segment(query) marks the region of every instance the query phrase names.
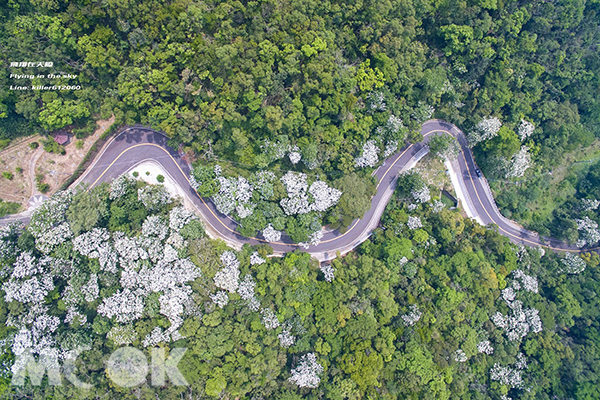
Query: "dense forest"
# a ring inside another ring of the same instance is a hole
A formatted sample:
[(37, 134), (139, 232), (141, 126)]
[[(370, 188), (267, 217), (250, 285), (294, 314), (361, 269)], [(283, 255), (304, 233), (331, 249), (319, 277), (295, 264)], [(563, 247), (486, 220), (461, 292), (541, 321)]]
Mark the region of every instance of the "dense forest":
[[(565, 152), (590, 145), (600, 134), (600, 105), (596, 96), (600, 88), (599, 5), (597, 1), (422, 1), (216, 1), (10, 0), (0, 5), (0, 57), (7, 68), (0, 70), (0, 139), (5, 141), (21, 135), (49, 132), (66, 127), (81, 137), (94, 129), (94, 119), (116, 115), (116, 124), (140, 123), (165, 131), (173, 141), (203, 161), (223, 160), (243, 169), (279, 168), (311, 171), (334, 180), (355, 170), (373, 167), (406, 140), (419, 140), (418, 125), (433, 116), (455, 123), (469, 134), (478, 161), (488, 178), (510, 181), (527, 174), (527, 190), (493, 183), (502, 211), (543, 234), (555, 234), (575, 242), (577, 238), (564, 229), (565, 212), (526, 212), (534, 197), (558, 197), (539, 176), (561, 162)], [(80, 91), (3, 90), (15, 84), (53, 84), (80, 85)], [(12, 75), (50, 74), (76, 74), (76, 78), (16, 78)], [(25, 61), (52, 62), (53, 67), (9, 67)], [(342, 214), (334, 225), (343, 227), (351, 217)]]
[[(276, 237), (284, 231), (298, 242), (314, 241), (323, 224), (342, 229), (365, 211), (374, 187), (369, 173), (406, 141), (419, 141), (419, 124), (430, 118), (444, 118), (463, 129), (503, 211), (538, 231), (591, 247), (600, 241), (600, 163), (565, 178), (565, 191), (550, 214), (527, 209), (531, 203), (552, 193), (547, 171), (562, 163), (566, 153), (591, 147), (600, 136), (600, 21), (598, 0), (514, 1), (481, 0), (432, 2), (416, 0), (329, 1), (65, 0), (7, 0), (0, 4), (0, 146), (20, 136), (66, 129), (81, 138), (93, 131), (96, 119), (115, 116), (115, 125), (140, 123), (161, 130), (195, 159), (192, 184), (203, 195), (214, 198), (221, 211), (239, 219), (241, 234)], [(321, 265), (301, 251), (274, 258), (268, 245), (234, 251), (206, 236), (201, 223), (160, 185), (149, 185), (124, 176), (88, 191), (57, 193), (35, 211), (29, 226), (0, 228), (0, 391), (6, 398), (239, 399), (578, 399), (600, 399), (600, 257), (595, 253), (560, 255), (534, 248), (517, 248), (493, 229), (478, 225), (436, 200), (418, 174), (404, 174), (380, 224), (369, 240), (347, 255)], [(179, 367), (189, 386), (141, 384), (133, 388), (120, 387), (107, 378), (106, 363), (115, 349), (130, 345), (141, 350), (187, 348)], [(10, 383), (31, 355), (51, 369), (69, 362), (78, 379), (93, 386), (83, 391), (64, 379), (62, 387), (26, 378), (21, 386)], [(76, 90), (8, 90), (10, 85), (75, 84)], [(444, 156), (454, 143), (433, 143), (432, 153)], [(40, 78), (53, 72), (70, 78)], [(19, 67), (21, 62), (34, 62), (35, 67)]]
[[(600, 397), (599, 326), (600, 259), (597, 254), (557, 256), (537, 248), (518, 248), (494, 231), (449, 210), (437, 199), (417, 203), (412, 190), (418, 175), (406, 175), (387, 208), (380, 229), (356, 251), (321, 266), (306, 253), (293, 252), (283, 258), (269, 257), (270, 247), (265, 245), (233, 252), (224, 243), (207, 239), (200, 223), (159, 185), (153, 186), (124, 177), (86, 192), (60, 192), (38, 209), (26, 229), (9, 227), (1, 229), (2, 295), (0, 301), (3, 370), (1, 390), (6, 397), (70, 399), (85, 398), (156, 399), (209, 398), (280, 399), (508, 399), (592, 399)], [(155, 349), (187, 348), (178, 366), (189, 386), (141, 384), (123, 388), (107, 379), (106, 363), (114, 350), (130, 344), (148, 354)], [(26, 377), (21, 386), (10, 384), (13, 374), (21, 375), (24, 356), (39, 357), (49, 369), (67, 363), (75, 349), (83, 349), (72, 363), (76, 378), (93, 387), (81, 390), (63, 378), (61, 386), (48, 385), (49, 376), (37, 382)]]
[[(162, 130), (200, 155), (219, 157), (259, 167), (272, 162), (261, 148), (265, 141), (284, 140), (297, 147), (306, 166), (330, 173), (355, 169), (354, 158), (368, 138), (383, 143), (401, 141), (431, 115), (444, 118), (469, 131), (485, 118), (498, 117), (507, 127), (491, 146), (479, 146), (480, 153), (510, 157), (520, 148), (514, 136), (522, 119), (536, 127), (527, 144), (541, 166), (558, 162), (565, 150), (587, 145), (599, 135), (600, 107), (596, 95), (599, 89), (598, 2), (562, 0), (553, 2), (485, 1), (311, 1), (116, 1), (10, 0), (0, 5), (2, 60), (6, 67), (0, 73), (2, 87), (30, 81), (10, 78), (10, 73), (26, 75), (49, 72), (78, 75), (74, 80), (46, 80), (34, 78), (33, 83), (81, 84), (81, 91), (2, 91), (0, 139), (74, 126), (83, 134), (94, 118), (115, 114), (119, 123), (140, 122)], [(53, 68), (8, 68), (10, 62), (53, 61)], [(387, 129), (391, 116), (404, 129)]]

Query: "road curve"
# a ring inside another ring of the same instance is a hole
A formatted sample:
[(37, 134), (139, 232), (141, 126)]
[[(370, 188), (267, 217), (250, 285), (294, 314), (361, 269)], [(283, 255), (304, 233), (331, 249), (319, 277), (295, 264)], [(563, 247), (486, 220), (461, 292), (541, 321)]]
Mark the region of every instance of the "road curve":
[(244, 237), (236, 232), (237, 224), (229, 218), (218, 212), (210, 199), (201, 198), (189, 183), (190, 168), (182, 159), (179, 153), (167, 145), (166, 135), (145, 127), (129, 127), (111, 140), (86, 172), (75, 184), (86, 184), (91, 188), (103, 182), (109, 181), (126, 172), (143, 160), (152, 160), (160, 164), (185, 192), (189, 200), (193, 203), (212, 232), (227, 242), (241, 245), (245, 243), (254, 244), (269, 243), (276, 253), (285, 253), (299, 248), (311, 254), (322, 262), (336, 257), (337, 252), (346, 253), (367, 239), (372, 231), (377, 225), (390, 198), (393, 193), (398, 175), (414, 166), (426, 153), (423, 148), (431, 138), (440, 134), (450, 134), (457, 139), (462, 150), (453, 164), (454, 171), (458, 176), (472, 211), (484, 224), (495, 224), (499, 232), (515, 243), (533, 246), (539, 246), (558, 251), (579, 252), (583, 250), (556, 239), (541, 237), (536, 233), (527, 230), (503, 217), (498, 210), (484, 177), (478, 177), (475, 172), (476, 166), (464, 134), (455, 126), (442, 120), (429, 120), (422, 125), (423, 142), (409, 144), (385, 160), (384, 164), (375, 171), (374, 176), (377, 182), (377, 190), (372, 199), (371, 207), (362, 218), (354, 221), (349, 229), (343, 234), (336, 230), (326, 232), (320, 244), (304, 249), (294, 243), (284, 234), (280, 242), (267, 242), (260, 237), (250, 238)]

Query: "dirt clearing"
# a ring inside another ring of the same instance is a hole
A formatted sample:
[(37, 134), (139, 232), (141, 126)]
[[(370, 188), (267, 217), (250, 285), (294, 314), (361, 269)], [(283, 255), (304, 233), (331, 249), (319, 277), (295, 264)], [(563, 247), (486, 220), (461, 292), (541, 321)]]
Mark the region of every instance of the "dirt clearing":
[[(97, 121), (97, 128), (93, 134), (80, 141), (72, 134), (68, 144), (64, 146), (65, 155), (50, 153), (43, 150), (43, 136), (32, 136), (0, 152), (0, 198), (5, 201), (16, 202), (27, 208), (28, 200), (33, 196), (40, 193), (36, 186), (36, 178), (41, 178), (41, 182), (49, 185), (49, 189), (46, 194), (51, 195), (71, 176), (85, 155), (93, 144), (100, 136), (114, 121), (114, 116), (110, 119)], [(39, 144), (38, 148), (29, 147), (35, 142)]]

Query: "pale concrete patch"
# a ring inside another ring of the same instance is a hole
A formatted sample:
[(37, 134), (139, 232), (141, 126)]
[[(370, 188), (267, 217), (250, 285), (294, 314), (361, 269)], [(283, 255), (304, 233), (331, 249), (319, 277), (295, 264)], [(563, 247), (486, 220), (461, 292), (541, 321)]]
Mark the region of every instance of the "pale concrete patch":
[(459, 173), (460, 169), (456, 162), (451, 162), (447, 160), (444, 163), (447, 169), (458, 199), (468, 217), (475, 220), (477, 222), (482, 225), (485, 225), (482, 220), (477, 214), (474, 206), (470, 197), (467, 193), (466, 187), (464, 185), (464, 181), (459, 178)]
[[(183, 190), (160, 164), (152, 160), (144, 160), (128, 171), (128, 173), (134, 178), (134, 173), (138, 173), (137, 179), (142, 180), (149, 184), (155, 185), (158, 184), (162, 184), (173, 197), (179, 197), (183, 200), (185, 200), (186, 196)], [(165, 179), (162, 183), (157, 180), (158, 175), (162, 175)]]

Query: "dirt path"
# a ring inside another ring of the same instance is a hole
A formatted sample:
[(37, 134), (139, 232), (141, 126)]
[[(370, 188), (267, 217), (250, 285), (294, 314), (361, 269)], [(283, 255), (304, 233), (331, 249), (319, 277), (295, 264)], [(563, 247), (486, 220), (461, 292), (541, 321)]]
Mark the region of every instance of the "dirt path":
[(30, 197), (32, 197), (36, 194), (39, 194), (36, 183), (35, 178), (36, 176), (35, 167), (39, 158), (43, 155), (44, 149), (40, 146), (35, 152), (32, 156), (29, 162), (28, 168), (29, 174), (29, 178), (31, 190)]

